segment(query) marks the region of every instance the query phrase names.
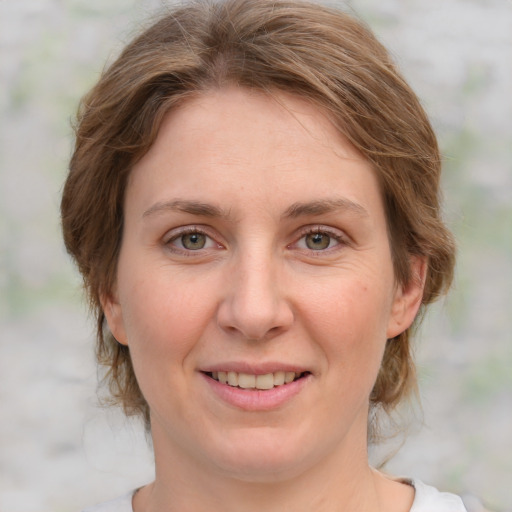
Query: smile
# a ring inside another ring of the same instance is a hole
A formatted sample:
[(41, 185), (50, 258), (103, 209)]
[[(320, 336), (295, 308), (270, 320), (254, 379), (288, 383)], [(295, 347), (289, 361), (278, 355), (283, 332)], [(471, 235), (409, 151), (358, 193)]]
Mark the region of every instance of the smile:
[(257, 375), (245, 373), (240, 373), (232, 371), (227, 372), (223, 371), (207, 373), (211, 378), (223, 384), (243, 389), (267, 390), (287, 384), (299, 379), (307, 374), (307, 372), (300, 373), (288, 371), (279, 371), (261, 375)]

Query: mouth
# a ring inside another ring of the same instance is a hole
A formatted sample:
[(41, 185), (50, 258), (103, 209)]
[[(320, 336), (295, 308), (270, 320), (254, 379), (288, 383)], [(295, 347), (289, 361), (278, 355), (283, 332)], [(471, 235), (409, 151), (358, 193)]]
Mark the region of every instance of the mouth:
[(308, 376), (309, 372), (302, 372), (280, 371), (259, 375), (229, 371), (215, 371), (213, 372), (204, 372), (207, 376), (223, 384), (236, 388), (248, 390), (268, 390), (288, 384)]

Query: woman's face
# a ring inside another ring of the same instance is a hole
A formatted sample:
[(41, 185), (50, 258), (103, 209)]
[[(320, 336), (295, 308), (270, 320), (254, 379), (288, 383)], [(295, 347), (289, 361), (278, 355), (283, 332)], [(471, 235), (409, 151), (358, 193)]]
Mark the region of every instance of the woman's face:
[(166, 116), (154, 145), (132, 171), (125, 199), (125, 221), (115, 291), (103, 301), (110, 328), (119, 342), (128, 345), (141, 389), (150, 407), (155, 450), (176, 462), (253, 479), (278, 478), (351, 453), (365, 453), (368, 401), (387, 341), (410, 326), (421, 298), (421, 287), (413, 284), (405, 288), (395, 282), (382, 200), (373, 169), (312, 104), (291, 95), (279, 94), (275, 98), (242, 89), (229, 88), (203, 94)]

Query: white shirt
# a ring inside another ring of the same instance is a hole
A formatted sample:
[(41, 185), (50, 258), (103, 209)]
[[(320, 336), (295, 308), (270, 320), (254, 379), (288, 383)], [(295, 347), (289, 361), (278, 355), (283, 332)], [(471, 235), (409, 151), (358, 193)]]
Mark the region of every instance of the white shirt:
[[(415, 489), (415, 498), (410, 512), (467, 512), (460, 497), (453, 494), (439, 491), (433, 487), (416, 480), (407, 480)], [(132, 504), (133, 492), (121, 497), (95, 506), (84, 510), (83, 512), (133, 512)]]

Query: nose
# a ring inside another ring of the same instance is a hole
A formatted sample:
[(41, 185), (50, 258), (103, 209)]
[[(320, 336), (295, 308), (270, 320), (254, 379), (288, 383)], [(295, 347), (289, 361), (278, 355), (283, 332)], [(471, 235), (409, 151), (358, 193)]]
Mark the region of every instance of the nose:
[(218, 310), (218, 324), (226, 332), (237, 335), (248, 340), (259, 340), (270, 339), (284, 332), (292, 325), (294, 318), (292, 307), (286, 296), (286, 285), (282, 270), (270, 255), (239, 257), (230, 270), (223, 298)]

